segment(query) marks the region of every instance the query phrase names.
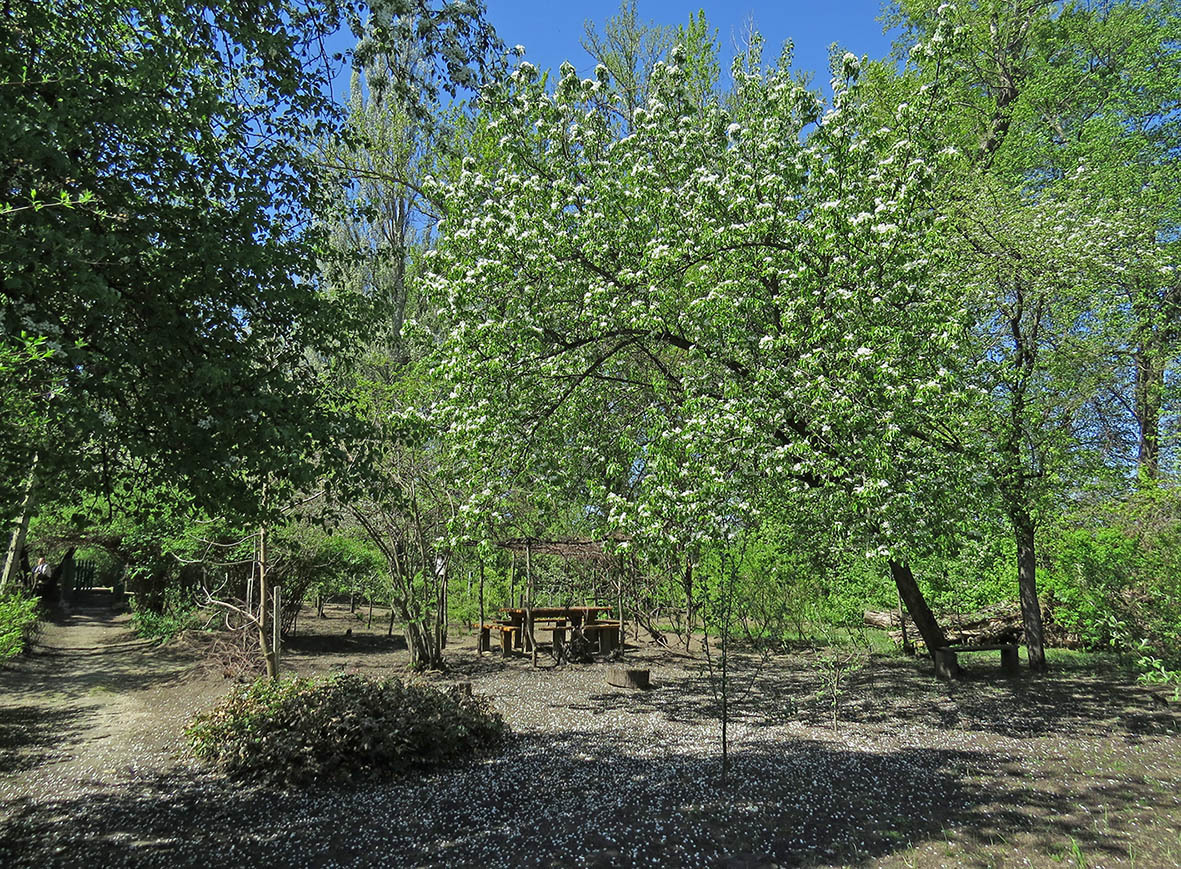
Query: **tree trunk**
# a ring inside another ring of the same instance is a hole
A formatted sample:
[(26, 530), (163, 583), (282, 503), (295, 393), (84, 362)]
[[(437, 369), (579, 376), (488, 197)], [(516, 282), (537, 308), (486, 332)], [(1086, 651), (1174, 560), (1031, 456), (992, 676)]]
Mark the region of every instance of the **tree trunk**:
[(22, 501), (17, 525), (12, 533), (3, 568), (3, 573), (0, 577), (0, 593), (7, 590), (13, 576), (17, 570), (24, 545), (32, 510), (38, 455), (34, 454)]
[(429, 624), (411, 621), (406, 624), (406, 639), (411, 655), (411, 662), (412, 668), (422, 671), (441, 669), (442, 661), (441, 652), (433, 641), (435, 636), (434, 632)]
[(721, 630), (721, 659), (720, 663), (721, 681), (720, 689), (721, 711), (721, 726), (722, 756), (721, 783), (724, 787), (728, 783), (729, 767), (729, 731), (728, 724), (729, 712), (728, 655), (728, 636), (731, 626), (733, 599), (733, 584), (736, 579), (736, 567), (731, 563), (728, 570), (724, 555), (721, 564), (721, 578), (723, 585), (721, 590), (723, 607)]
[(1138, 431), (1138, 467), (1142, 480), (1155, 481), (1159, 478), (1159, 441), (1161, 408), (1164, 385), (1163, 369), (1158, 353), (1146, 345), (1141, 345), (1133, 355), (1135, 370), (1134, 399), (1134, 409)]
[(1017, 509), (1012, 518), (1017, 547), (1019, 594), (1030, 670), (1041, 671), (1046, 670), (1043, 624), (1036, 584), (1035, 530), (1032, 518), (1026, 510)]
[(914, 620), (917, 629), (927, 648), (927, 654), (933, 657), (935, 650), (947, 645), (946, 636), (929, 607), (914, 577), (909, 565), (890, 560), (889, 567), (899, 594), (909, 613)]

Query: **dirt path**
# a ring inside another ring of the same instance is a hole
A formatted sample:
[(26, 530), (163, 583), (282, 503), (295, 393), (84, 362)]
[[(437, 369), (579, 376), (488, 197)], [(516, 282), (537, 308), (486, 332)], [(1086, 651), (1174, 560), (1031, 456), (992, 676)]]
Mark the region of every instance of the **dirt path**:
[(85, 592), (69, 617), (45, 624), (31, 654), (17, 659), (0, 671), (0, 810), (26, 799), (67, 796), (82, 788), (148, 772), (157, 773), (174, 763), (183, 724), (193, 704), (207, 687), (212, 697), (223, 685), (182, 679), (192, 668), (192, 659), (133, 636), (127, 614), (114, 611), (109, 591)]

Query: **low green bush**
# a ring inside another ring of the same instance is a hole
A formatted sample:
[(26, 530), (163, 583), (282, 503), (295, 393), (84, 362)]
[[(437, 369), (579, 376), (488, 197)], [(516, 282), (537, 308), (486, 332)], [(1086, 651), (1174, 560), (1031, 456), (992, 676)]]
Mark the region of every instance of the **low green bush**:
[(182, 632), (199, 626), (198, 607), (178, 589), (171, 588), (166, 591), (163, 608), (159, 611), (140, 604), (133, 597), (131, 607), (131, 618), (134, 631), (141, 637), (167, 642)]
[(508, 730), (502, 719), (483, 698), (394, 679), (374, 680), (349, 673), (318, 679), (260, 680), (231, 694), (213, 710), (198, 717), (185, 731), (194, 755), (218, 766), (232, 777), (276, 784), (337, 783), (365, 777), (397, 775), (411, 770), (438, 765), (496, 746)]
[(31, 641), (36, 632), (39, 622), (38, 600), (32, 596), (20, 593), (0, 596), (0, 660), (6, 660), (23, 652)]

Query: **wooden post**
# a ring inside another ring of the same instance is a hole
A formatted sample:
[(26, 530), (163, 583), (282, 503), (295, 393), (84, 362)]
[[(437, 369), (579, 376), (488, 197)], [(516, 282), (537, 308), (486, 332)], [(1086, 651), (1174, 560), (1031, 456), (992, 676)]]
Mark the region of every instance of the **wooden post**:
[(898, 605), (899, 619), (904, 652), (910, 654), (914, 654), (914, 648), (909, 639), (906, 626), (906, 617), (904, 604), (900, 591), (898, 594)]
[(515, 589), (517, 562), (516, 554), (514, 552), (511, 557), (509, 575), (509, 589), (508, 606), (513, 607), (516, 603), (516, 593)]
[(478, 654), (482, 655), (488, 631), (486, 627), (485, 614), (484, 581), (485, 583), (485, 565), (481, 555), (479, 567), (479, 622), (481, 634), (481, 640), (478, 650)]
[(646, 669), (633, 669), (621, 666), (613, 666), (608, 669), (607, 684), (617, 687), (644, 689), (650, 688), (650, 671)]
[(620, 654), (622, 654), (625, 645), (626, 629), (624, 618), (624, 571), (623, 566), (625, 562), (621, 559), (618, 577), (619, 634), (620, 642)]
[(255, 565), (252, 565), (250, 574), (247, 581), (246, 598), (246, 612), (250, 619), (254, 617), (254, 600), (253, 596), (254, 592), (254, 573)]
[(1005, 645), (1001, 647), (1002, 667), (1007, 674), (1016, 674), (1019, 670), (1019, 664), (1018, 647), (1015, 645)]
[(275, 674), (277, 676), (279, 668), (281, 644), (281, 600), (282, 594), (280, 585), (275, 585), (273, 591), (273, 639), (272, 644)]
[(526, 561), (526, 583), (527, 591), (526, 608), (525, 629), (532, 658), (532, 663), (535, 668), (537, 664), (537, 651), (534, 633), (532, 610), (532, 601), (534, 590), (533, 577), (531, 567), (531, 542), (527, 538), (525, 555)]
[(265, 525), (261, 525), (259, 529), (259, 612), (258, 625), (261, 651), (263, 656), (267, 676), (272, 679), (277, 679), (277, 669), (274, 648), (269, 646), (271, 639), (268, 635), (267, 627), (267, 597), (266, 574), (267, 563), (266, 530)]
[[(441, 568), (442, 596), (441, 615), (441, 635), (439, 645), (440, 649), (446, 649), (448, 641), (449, 611), (449, 561), (443, 561)], [(436, 556), (441, 560), (443, 556)]]

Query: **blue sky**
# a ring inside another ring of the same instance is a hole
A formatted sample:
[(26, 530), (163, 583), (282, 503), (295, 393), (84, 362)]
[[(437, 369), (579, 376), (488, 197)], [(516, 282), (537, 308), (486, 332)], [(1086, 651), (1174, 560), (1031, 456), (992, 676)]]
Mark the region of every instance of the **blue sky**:
[[(703, 8), (712, 28), (716, 28), (723, 55), (723, 79), (727, 78), (734, 43), (745, 29), (744, 22), (751, 17), (767, 41), (766, 59), (773, 61), (786, 38), (795, 41), (795, 68), (812, 71), (819, 85), (828, 82), (828, 46), (834, 42), (853, 53), (879, 58), (889, 53), (891, 36), (882, 33), (881, 0), (779, 0), (735, 0), (731, 2), (678, 2), (674, 0), (638, 0), (639, 19), (669, 26), (687, 23), (690, 13)], [(486, 0), (489, 19), (507, 45), (523, 44), (526, 48), (526, 58), (542, 68), (555, 68), (568, 58), (584, 76), (593, 71), (593, 63), (579, 45), (587, 18), (599, 25), (619, 10), (619, 0), (581, 0), (573, 3), (550, 0)]]

